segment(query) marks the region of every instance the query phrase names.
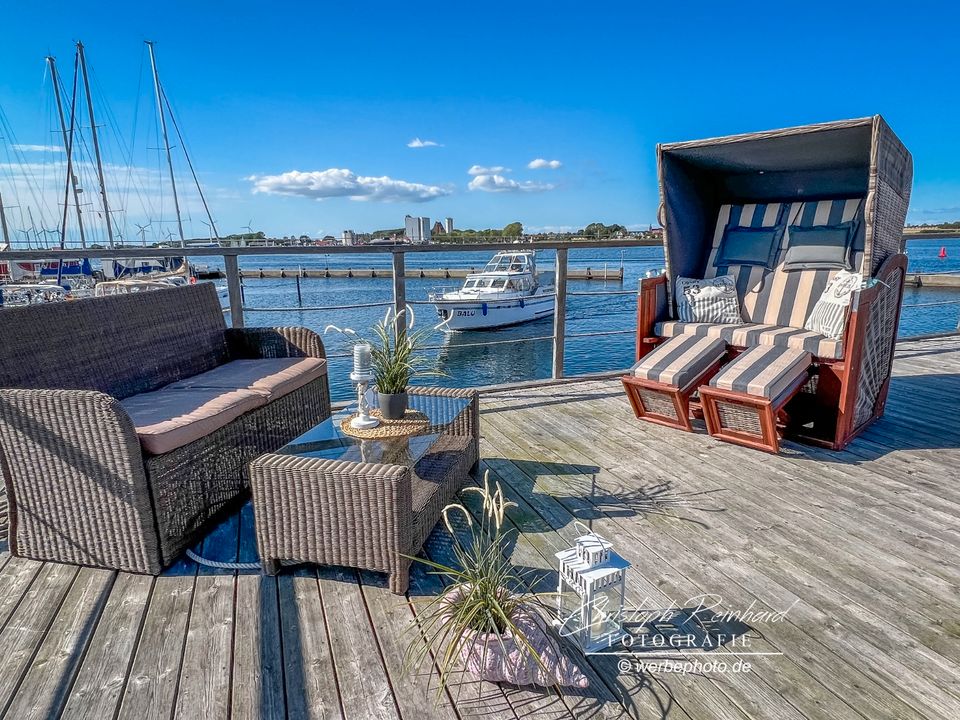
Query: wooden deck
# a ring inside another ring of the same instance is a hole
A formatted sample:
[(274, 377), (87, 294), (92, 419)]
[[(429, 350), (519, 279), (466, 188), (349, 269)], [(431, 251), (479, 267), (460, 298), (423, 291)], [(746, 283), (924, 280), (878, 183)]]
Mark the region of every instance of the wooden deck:
[[(789, 444), (778, 458), (635, 421), (616, 381), (595, 381), (489, 395), (482, 401), (483, 463), (506, 487), (519, 506), (510, 517), (521, 532), (511, 550), (515, 564), (541, 570), (547, 586), (553, 582), (552, 553), (572, 542), (575, 518), (607, 536), (633, 564), (629, 582), (630, 602), (642, 608), (684, 606), (701, 594), (715, 595), (726, 612), (789, 610), (781, 623), (747, 618), (749, 646), (721, 647), (701, 659), (749, 660), (751, 672), (684, 674), (619, 672), (616, 657), (594, 658), (584, 666), (592, 680), (590, 690), (563, 693), (468, 683), (435, 697), (429, 672), (403, 676), (400, 664), (417, 601), (437, 591), (432, 579), (418, 572), (409, 599), (390, 595), (381, 576), (336, 569), (304, 570), (271, 579), (258, 574), (209, 571), (187, 561), (156, 578), (12, 558), (5, 551), (0, 559), (0, 715), (12, 718), (401, 718), (417, 720), (432, 718), (755, 718), (960, 718), (960, 425), (960, 339), (902, 344), (886, 416), (842, 454)], [(204, 544), (204, 554), (220, 559), (254, 559), (249, 510), (219, 528)], [(426, 552), (441, 557), (449, 541), (438, 529)]]

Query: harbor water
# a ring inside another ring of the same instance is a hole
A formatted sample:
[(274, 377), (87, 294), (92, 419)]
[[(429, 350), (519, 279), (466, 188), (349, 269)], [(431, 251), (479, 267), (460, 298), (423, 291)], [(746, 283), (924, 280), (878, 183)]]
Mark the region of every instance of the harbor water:
[[(665, 265), (661, 246), (619, 250), (601, 249), (570, 250), (569, 268), (614, 269), (623, 264), (624, 282), (569, 280), (568, 285), (564, 374), (568, 375), (621, 370), (633, 363), (636, 295), (577, 295), (602, 291), (634, 291), (647, 271), (657, 271)], [(247, 279), (243, 282), (247, 326), (307, 326), (322, 333), (328, 325), (351, 328), (366, 337), (392, 301), (392, 281), (388, 278), (301, 278), (299, 301), (295, 279)], [(450, 333), (431, 331), (428, 352), (442, 376), (418, 379), (417, 384), (477, 386), (549, 378), (552, 370), (552, 318), (497, 330)], [(900, 332), (903, 337), (957, 329), (960, 305), (909, 306), (960, 299), (960, 290), (906, 287)], [(240, 265), (247, 274), (262, 268), (326, 268), (389, 269), (390, 255), (252, 256), (241, 258)], [(909, 268), (911, 272), (943, 272), (960, 270), (960, 238), (908, 241)], [(439, 320), (432, 305), (423, 303), (431, 292), (459, 287), (463, 280), (406, 278), (406, 299), (412, 301), (416, 327), (434, 327)], [(331, 392), (336, 401), (351, 397), (348, 349), (341, 335), (329, 330), (323, 337), (329, 354)], [(406, 269), (482, 267), (492, 255), (491, 251), (452, 253), (407, 253)], [(549, 250), (538, 252), (538, 269), (552, 269), (554, 252)], [(335, 310), (312, 310), (308, 308), (376, 303), (381, 306)], [(618, 333), (588, 337), (575, 337), (586, 333)], [(946, 248), (946, 258), (938, 257), (942, 247)]]

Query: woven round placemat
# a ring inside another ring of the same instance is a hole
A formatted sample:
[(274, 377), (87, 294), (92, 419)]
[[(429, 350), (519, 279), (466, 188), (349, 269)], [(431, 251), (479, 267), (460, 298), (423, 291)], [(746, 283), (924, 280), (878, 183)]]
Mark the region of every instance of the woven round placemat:
[(430, 424), (429, 418), (424, 414), (418, 411), (408, 409), (403, 418), (396, 420), (383, 420), (380, 410), (371, 410), (370, 415), (381, 420), (378, 426), (367, 429), (359, 429), (351, 427), (350, 423), (353, 418), (357, 417), (358, 413), (354, 413), (341, 421), (340, 428), (343, 433), (350, 436), (365, 439), (378, 439), (416, 435), (424, 431)]

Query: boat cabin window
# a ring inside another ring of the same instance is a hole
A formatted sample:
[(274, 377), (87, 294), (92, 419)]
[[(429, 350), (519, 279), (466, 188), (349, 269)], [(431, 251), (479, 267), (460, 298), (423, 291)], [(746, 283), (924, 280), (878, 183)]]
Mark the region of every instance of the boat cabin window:
[(473, 278), (475, 279), (468, 279), (465, 283), (464, 288), (467, 289), (475, 288), (477, 285), (477, 279)]
[(507, 271), (518, 272), (526, 271), (528, 264), (528, 259), (526, 255), (497, 255), (487, 265), (484, 270), (486, 272), (503, 272)]

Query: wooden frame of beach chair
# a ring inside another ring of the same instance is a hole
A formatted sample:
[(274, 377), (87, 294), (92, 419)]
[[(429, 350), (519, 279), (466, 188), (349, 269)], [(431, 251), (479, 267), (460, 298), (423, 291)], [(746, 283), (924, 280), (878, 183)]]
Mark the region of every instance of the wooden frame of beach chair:
[(641, 280), (638, 297), (636, 355), (639, 360), (664, 339), (656, 331), (657, 323), (677, 318), (672, 293), (676, 277), (703, 277), (719, 212), (725, 204), (809, 202), (840, 198), (860, 198), (863, 241), (861, 270), (867, 286), (855, 294), (848, 312), (841, 357), (815, 356), (810, 379), (791, 400), (791, 422), (786, 432), (803, 441), (833, 449), (842, 449), (883, 413), (888, 391), (906, 269), (902, 232), (911, 193), (913, 169), (911, 155), (880, 116), (657, 146), (661, 201), (659, 218), (664, 230), (666, 275)]

